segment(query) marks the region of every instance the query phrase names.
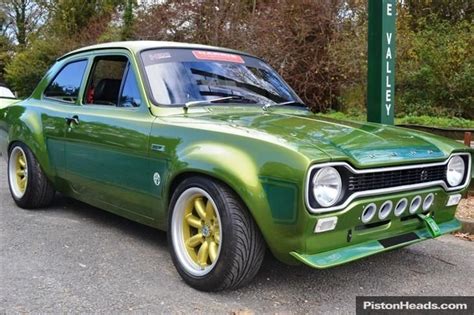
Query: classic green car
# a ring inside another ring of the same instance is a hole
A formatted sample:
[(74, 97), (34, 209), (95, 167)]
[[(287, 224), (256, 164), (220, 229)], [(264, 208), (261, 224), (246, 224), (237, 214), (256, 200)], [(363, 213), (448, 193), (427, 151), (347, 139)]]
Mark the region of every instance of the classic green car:
[(457, 142), (420, 132), (379, 124), (326, 120), (311, 112), (270, 66), (260, 59), (242, 52), (206, 46), (166, 42), (138, 41), (102, 44), (73, 51), (59, 58), (28, 99), (0, 110), (0, 147), (4, 157), (8, 157), (8, 179), (12, 197), (20, 208), (39, 208), (51, 204), (55, 191), (133, 220), (168, 232), (171, 255), (178, 272), (189, 285), (201, 290), (214, 291), (242, 286), (250, 281), (258, 272), (267, 247), (280, 260), (289, 264), (303, 263), (315, 268), (327, 268), (454, 231), (461, 227), (454, 215), (462, 193), (468, 188), (472, 166), (472, 150)]

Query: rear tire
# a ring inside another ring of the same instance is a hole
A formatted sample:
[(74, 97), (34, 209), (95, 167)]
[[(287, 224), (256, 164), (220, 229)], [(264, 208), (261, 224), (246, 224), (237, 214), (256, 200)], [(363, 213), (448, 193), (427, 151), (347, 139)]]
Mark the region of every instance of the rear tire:
[(186, 179), (180, 183), (173, 194), (170, 204), (168, 238), (172, 259), (177, 270), (186, 283), (196, 289), (204, 291), (220, 291), (226, 289), (234, 289), (245, 285), (255, 277), (262, 263), (265, 251), (265, 244), (260, 232), (253, 219), (245, 206), (230, 188), (220, 183), (205, 177), (194, 176)]
[(9, 152), (8, 165), (8, 181), (11, 194), (15, 202), (19, 207), (27, 209), (32, 209), (44, 207), (50, 205), (55, 195), (55, 191), (51, 184), (46, 177), (34, 155), (28, 147), (22, 143), (17, 142), (12, 145)]

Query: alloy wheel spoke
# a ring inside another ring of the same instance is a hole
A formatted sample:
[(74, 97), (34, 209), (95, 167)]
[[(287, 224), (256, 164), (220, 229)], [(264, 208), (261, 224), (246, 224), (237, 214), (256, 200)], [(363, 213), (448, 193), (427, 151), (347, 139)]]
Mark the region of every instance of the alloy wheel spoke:
[(218, 230), (217, 229), (214, 233), (214, 241), (218, 244), (220, 244), (220, 231)]
[(208, 265), (207, 262), (209, 254), (209, 244), (206, 240), (201, 246), (198, 252), (198, 261), (200, 265), (204, 267)]
[(195, 228), (202, 228), (202, 223), (201, 219), (195, 216), (191, 213), (186, 216), (186, 222), (191, 226)]
[(19, 170), (17, 170), (17, 175), (20, 176), (24, 176), (25, 174), (25, 170), (21, 169)]
[(23, 190), (21, 191), (25, 190), (26, 186), (26, 178), (27, 177), (23, 178), (19, 181), (18, 185), (20, 189), (21, 190)]
[(186, 245), (189, 247), (193, 248), (199, 245), (203, 242), (203, 235), (200, 233), (197, 234), (191, 237), (186, 241)]
[(218, 251), (218, 246), (215, 241), (211, 241), (209, 245), (209, 257), (212, 263), (213, 262), (216, 260)]
[(206, 218), (206, 214), (204, 202), (202, 198), (196, 198), (195, 202), (194, 203), (194, 207), (200, 218), (204, 220)]
[(26, 165), (26, 160), (25, 162), (24, 156), (20, 156), (18, 159), (18, 163), (24, 168)]
[(214, 208), (211, 201), (212, 200), (208, 200), (206, 206), (206, 219), (208, 220), (215, 219), (215, 213)]

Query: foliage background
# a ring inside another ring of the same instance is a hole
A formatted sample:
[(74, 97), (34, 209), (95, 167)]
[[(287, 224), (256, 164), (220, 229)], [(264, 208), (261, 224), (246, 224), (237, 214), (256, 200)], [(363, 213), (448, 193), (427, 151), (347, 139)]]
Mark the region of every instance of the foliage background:
[[(0, 82), (4, 81), (22, 97), (28, 96), (47, 69), (60, 55), (75, 48), (95, 43), (119, 40), (166, 40), (199, 43), (243, 50), (264, 58), (279, 72), (313, 110), (322, 112), (341, 111), (352, 117), (364, 116), (366, 98), (367, 46), (367, 1), (355, 0), (167, 0), (156, 1), (116, 0), (4, 0), (0, 6)], [(397, 24), (396, 115), (408, 119), (423, 115), (455, 118), (454, 124), (460, 126), (472, 126), (474, 117), (474, 27), (473, 19), (474, 5), (472, 0), (405, 0), (399, 2)], [(426, 125), (434, 121), (425, 118)]]

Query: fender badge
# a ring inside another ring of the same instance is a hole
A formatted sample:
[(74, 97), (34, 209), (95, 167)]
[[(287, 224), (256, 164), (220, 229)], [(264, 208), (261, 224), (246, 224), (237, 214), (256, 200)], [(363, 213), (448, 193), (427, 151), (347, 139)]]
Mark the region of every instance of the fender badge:
[(159, 186), (161, 183), (161, 177), (159, 173), (157, 172), (156, 171), (153, 175), (153, 181), (156, 186)]
[(164, 152), (165, 150), (165, 146), (160, 144), (152, 144), (151, 146), (151, 150), (160, 152)]

